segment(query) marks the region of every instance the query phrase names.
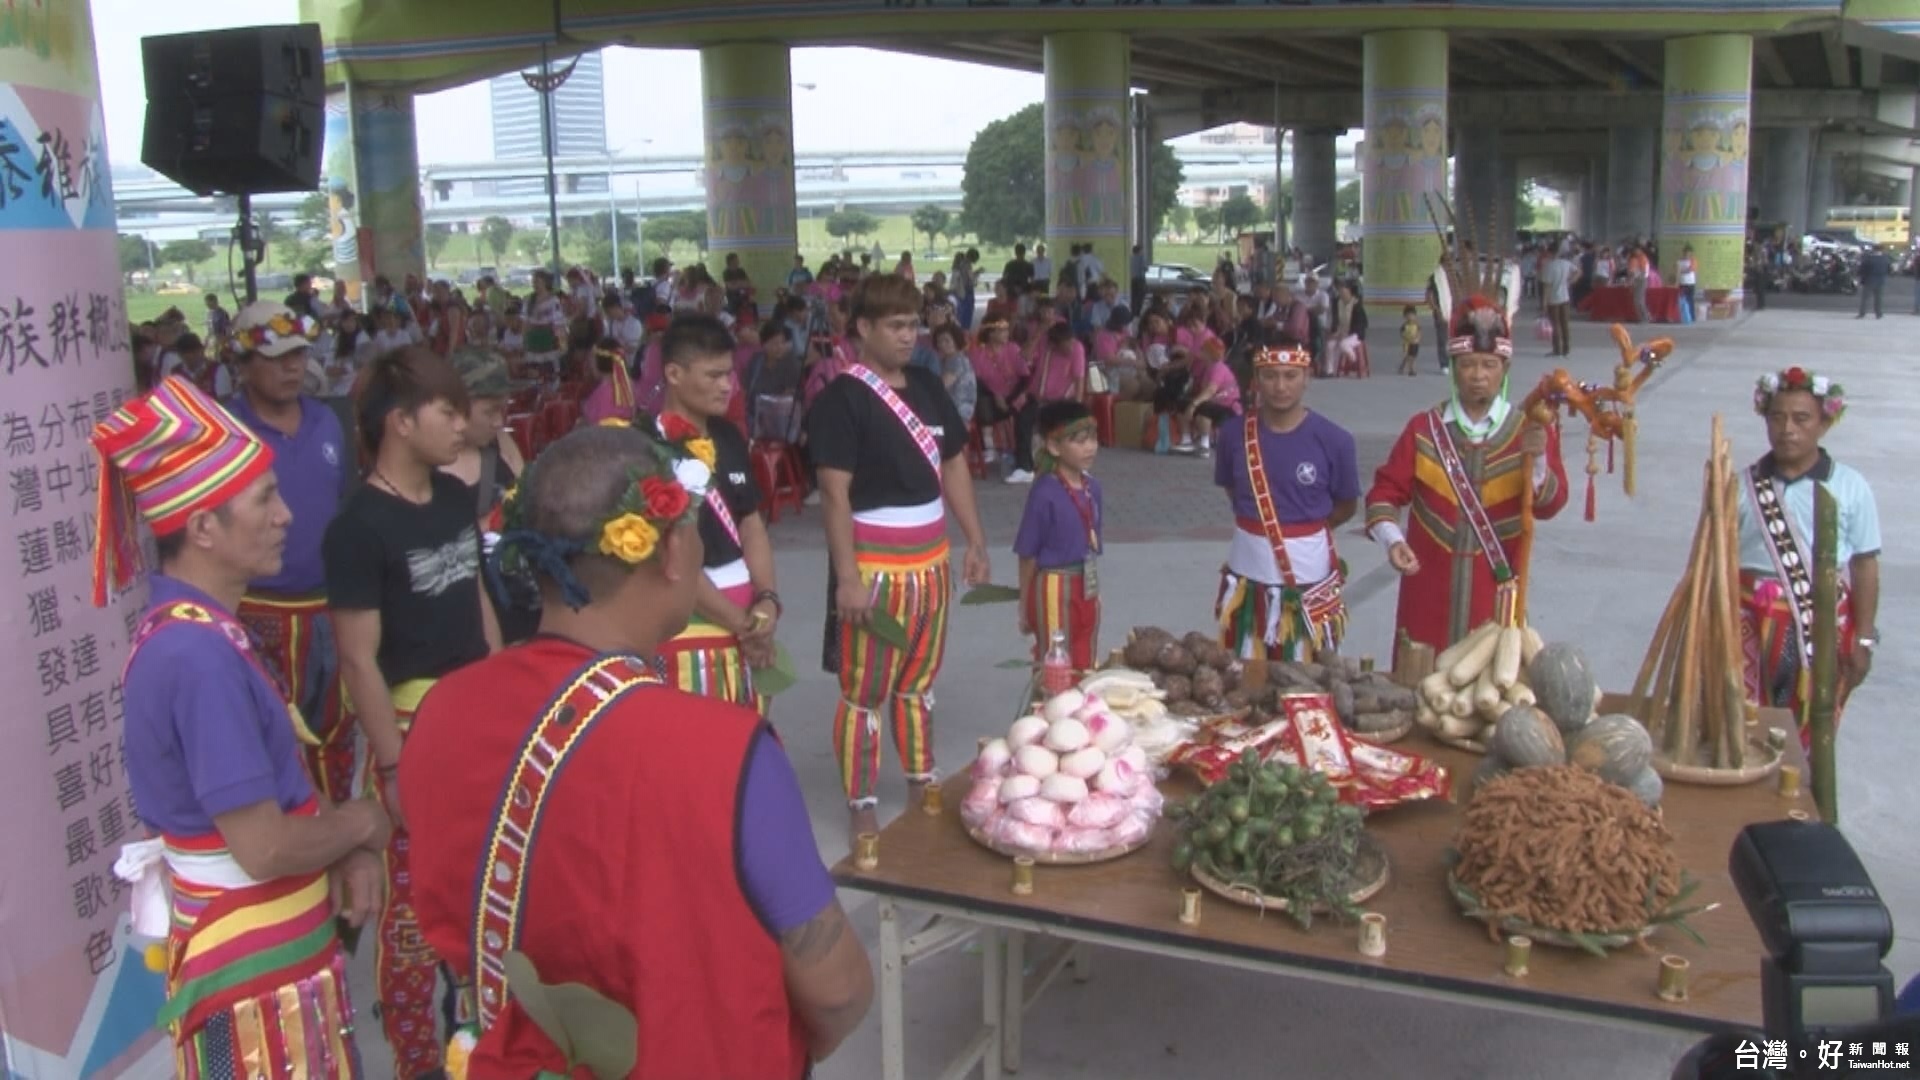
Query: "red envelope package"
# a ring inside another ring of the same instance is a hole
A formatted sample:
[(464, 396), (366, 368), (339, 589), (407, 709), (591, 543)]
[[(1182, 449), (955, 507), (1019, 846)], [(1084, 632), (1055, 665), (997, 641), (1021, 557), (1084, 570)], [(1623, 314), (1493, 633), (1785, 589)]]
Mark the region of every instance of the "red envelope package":
[(1435, 762), (1352, 737), (1339, 723), (1329, 696), (1323, 693), (1283, 694), (1279, 699), (1280, 715), (1269, 719), (1254, 716), (1247, 721), (1225, 720), (1203, 727), (1194, 740), (1176, 749), (1168, 759), (1169, 766), (1187, 768), (1209, 786), (1224, 777), (1229, 766), (1247, 749), (1254, 749), (1263, 761), (1283, 761), (1327, 775), (1339, 793), (1340, 800), (1371, 812), (1403, 803), (1450, 796), (1450, 778), (1446, 769)]

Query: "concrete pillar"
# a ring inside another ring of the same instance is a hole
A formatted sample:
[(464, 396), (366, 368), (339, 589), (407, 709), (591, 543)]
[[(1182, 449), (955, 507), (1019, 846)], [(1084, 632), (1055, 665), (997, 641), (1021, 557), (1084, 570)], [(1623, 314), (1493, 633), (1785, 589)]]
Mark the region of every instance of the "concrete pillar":
[(1453, 203), (1455, 211), (1477, 247), (1483, 250), (1504, 250), (1499, 244), (1511, 231), (1502, 229), (1502, 223), (1511, 221), (1511, 199), (1503, 210), (1499, 196), (1502, 164), (1500, 130), (1490, 127), (1467, 127), (1454, 132), (1454, 164)]
[(1517, 160), (1510, 156), (1504, 156), (1500, 159), (1496, 181), (1498, 219), (1502, 228), (1501, 236), (1503, 243), (1509, 246), (1515, 242), (1514, 231), (1516, 227), (1515, 214), (1520, 193), (1520, 183)]
[(701, 49), (706, 197), (710, 251), (717, 262), (735, 253), (759, 291), (764, 311), (777, 285), (783, 285), (797, 249), (789, 48), (783, 43), (754, 42), (713, 45)]
[(1920, 168), (1915, 168), (1911, 173), (1907, 185), (1909, 213), (1909, 244), (1914, 235), (1920, 235), (1916, 230), (1920, 230)]
[[(27, 1076), (172, 1075), (152, 1020), (165, 990), (130, 937), (112, 869), (120, 844), (140, 835), (126, 782), (121, 681), (135, 615), (148, 598), (145, 577), (101, 610), (90, 605), (92, 541), (100, 475), (89, 432), (134, 392), (134, 380), (90, 6), (78, 0), (52, 0), (8, 19), (8, 48), (0, 50), (0, 108), (18, 171), (0, 213), (10, 255), (3, 293), (9, 317), (5, 420), (9, 482), (7, 533), (18, 553), (0, 632), (0, 673), (14, 719), (0, 729), (0, 811), (8, 827), (8, 895), (0, 928), (0, 1014), (8, 1017), (0, 1044), (10, 1074)], [(116, 147), (115, 162), (131, 163), (139, 154), (139, 145)]]
[(1757, 208), (1760, 219), (1771, 222), (1784, 222), (1788, 237), (1803, 236), (1809, 227), (1813, 165), (1814, 132), (1809, 127), (1772, 128), (1764, 141), (1765, 156), (1762, 162)]
[(1364, 38), (1363, 73), (1366, 150), (1363, 160), (1362, 225), (1368, 296), (1381, 309), (1424, 301), (1427, 284), (1439, 262), (1440, 242), (1429, 217), (1428, 198), (1446, 195), (1448, 141), (1447, 134), (1448, 40), (1444, 30), (1398, 30), (1369, 33)]
[(1701, 311), (1709, 318), (1731, 317), (1741, 310), (1743, 298), (1744, 250), (1747, 210), (1752, 44), (1750, 35), (1720, 34), (1670, 40), (1666, 45), (1659, 229), (1659, 248), (1664, 278), (1676, 280), (1674, 265), (1688, 245), (1696, 256)]
[(1337, 185), (1336, 130), (1320, 129), (1296, 129), (1293, 134), (1293, 198), (1292, 229), (1293, 243), (1307, 252), (1310, 262), (1329, 262), (1337, 245), (1335, 206)]
[(1584, 235), (1592, 235), (1590, 230), (1584, 223), (1589, 220), (1593, 201), (1590, 194), (1591, 184), (1589, 179), (1583, 178), (1569, 189), (1561, 191), (1563, 218), (1563, 227)]
[(1654, 129), (1638, 127), (1614, 127), (1608, 133), (1609, 150), (1606, 181), (1607, 201), (1604, 211), (1604, 230), (1594, 239), (1607, 245), (1625, 239), (1653, 235), (1655, 230), (1655, 190), (1658, 138)]
[(1816, 139), (1811, 162), (1812, 174), (1807, 210), (1808, 230), (1824, 228), (1831, 208), (1844, 202), (1838, 175), (1838, 155), (1830, 150), (1823, 139)]
[(328, 95), (325, 112), (325, 151), (322, 186), (328, 196), (329, 226), (334, 274), (347, 283), (349, 300), (359, 303), (363, 285), (384, 274), (398, 290), (407, 275), (426, 275), (413, 94), (402, 90), (351, 85)]
[(1568, 221), (1579, 223), (1566, 225), (1586, 237), (1596, 239), (1609, 234), (1608, 197), (1609, 158), (1597, 155), (1589, 160), (1582, 188), (1590, 194), (1583, 208), (1584, 213), (1576, 219), (1569, 214)]
[(1046, 150), (1046, 240), (1056, 268), (1067, 258), (1071, 245), (1090, 243), (1110, 274), (1123, 273), (1130, 260), (1131, 230), (1128, 212), (1131, 170), (1129, 106), (1130, 54), (1127, 35), (1110, 30), (1050, 34), (1044, 39)]

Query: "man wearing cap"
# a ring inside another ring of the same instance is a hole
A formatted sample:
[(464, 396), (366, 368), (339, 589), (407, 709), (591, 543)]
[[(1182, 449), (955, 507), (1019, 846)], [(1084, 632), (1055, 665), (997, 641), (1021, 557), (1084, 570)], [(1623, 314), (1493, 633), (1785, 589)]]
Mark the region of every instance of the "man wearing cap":
[(159, 564), (126, 668), (125, 768), (142, 819), (158, 836), (127, 846), (116, 869), (130, 882), (162, 874), (167, 887), (134, 913), (140, 932), (164, 935), (168, 999), (158, 1017), (174, 1040), (177, 1077), (287, 1075), (346, 1078), (360, 1075), (343, 955), (334, 928), (335, 909), (357, 927), (379, 909), (382, 878), (377, 854), (390, 832), (387, 816), (376, 802), (317, 800), (298, 751), (299, 711), (234, 614), (249, 583), (280, 571), (291, 516), (272, 470), (273, 451), (186, 380), (175, 377), (119, 410), (92, 432), (102, 471), (93, 575), (95, 605), (133, 585), (140, 561), (136, 513), (154, 533)]
[(464, 444), (468, 394), (453, 365), (427, 348), (415, 346), (380, 356), (365, 372), (358, 406), (358, 426), (372, 462), (368, 477), (327, 528), (322, 547), (329, 604), (337, 632), (344, 690), (367, 744), (372, 784), (394, 820), (393, 838), (385, 850), (388, 895), (377, 924), (375, 965), (380, 1014), (400, 1080), (430, 1075), (442, 1066), (433, 999), (438, 963), (419, 935), (411, 904), (407, 824), (394, 779), (415, 708), (436, 680), (487, 655), (499, 632), (481, 583), (482, 546), (472, 494), (466, 485), (439, 470), (455, 462)]
[(338, 418), (330, 407), (301, 392), (314, 325), (280, 303), (261, 300), (242, 309), (233, 326), (239, 389), (227, 408), (273, 451), (273, 466), (281, 496), (294, 516), (279, 571), (251, 584), (236, 613), (255, 635), (266, 661), (281, 677), (320, 745), (306, 751), (311, 775), (321, 792), (336, 803), (351, 796), (355, 741), (352, 726), (344, 721), (339, 682), (339, 665), (332, 621), (328, 615), (321, 541), (336, 512), (349, 475), (347, 446)]
[[(469, 405), (463, 446), (456, 461), (443, 469), (473, 489), (475, 511), (482, 531), (483, 549), (488, 551), (498, 539), (502, 502), (527, 468), (519, 447), (506, 428), (506, 407), (511, 388), (505, 359), (493, 349), (470, 344), (455, 350), (449, 358), (467, 389)], [(487, 583), (496, 607), (503, 645), (522, 641), (538, 629), (539, 593), (524, 576), (507, 575), (504, 579), (488, 576)]]
[(1244, 659), (1303, 660), (1338, 650), (1348, 611), (1342, 592), (1345, 574), (1334, 544), (1334, 531), (1357, 513), (1360, 493), (1355, 442), (1352, 434), (1304, 404), (1312, 357), (1300, 344), (1284, 340), (1258, 350), (1252, 360), (1259, 407), (1254, 415), (1222, 420), (1215, 449), (1215, 484), (1226, 490), (1236, 523), (1215, 608), (1222, 644)]

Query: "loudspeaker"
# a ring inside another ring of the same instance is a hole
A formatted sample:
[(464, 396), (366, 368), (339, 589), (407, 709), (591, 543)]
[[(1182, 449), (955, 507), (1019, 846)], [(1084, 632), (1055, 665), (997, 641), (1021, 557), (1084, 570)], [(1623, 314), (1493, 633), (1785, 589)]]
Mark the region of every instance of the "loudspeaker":
[(142, 40), (147, 102), (142, 162), (195, 193), (255, 194), (317, 190), (324, 128), (321, 38), (317, 23), (147, 37)]

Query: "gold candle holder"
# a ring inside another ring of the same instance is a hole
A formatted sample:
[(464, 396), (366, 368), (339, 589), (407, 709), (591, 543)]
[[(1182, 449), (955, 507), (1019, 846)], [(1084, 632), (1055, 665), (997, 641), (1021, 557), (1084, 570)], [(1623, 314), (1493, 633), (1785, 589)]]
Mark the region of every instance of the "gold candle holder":
[(1183, 925), (1197, 927), (1201, 920), (1202, 890), (1194, 887), (1186, 887), (1181, 890), (1181, 895), (1178, 920)]
[(1801, 770), (1799, 766), (1784, 763), (1779, 767), (1778, 778), (1778, 793), (1782, 798), (1795, 799), (1801, 796)]
[(1524, 936), (1508, 936), (1504, 969), (1508, 975), (1514, 977), (1523, 977), (1527, 975), (1532, 945), (1531, 939)]
[(1811, 815), (1803, 810), (1798, 809), (1788, 810), (1787, 817), (1791, 820), (1798, 822), (1808, 822), (1812, 820)]
[(1358, 939), (1358, 950), (1362, 955), (1372, 958), (1380, 958), (1385, 956), (1387, 950), (1386, 935), (1386, 919), (1384, 915), (1372, 912), (1362, 914), (1359, 922)]
[(860, 833), (856, 839), (855, 854), (855, 867), (863, 871), (872, 871), (878, 867), (878, 842), (879, 838), (877, 833)]
[(1777, 727), (1770, 727), (1767, 733), (1767, 742), (1770, 749), (1777, 751), (1783, 750), (1786, 744), (1788, 734), (1785, 728)]
[(1011, 890), (1014, 895), (1029, 896), (1034, 893), (1034, 859), (1026, 856), (1016, 856), (1013, 860)]
[(929, 781), (922, 787), (922, 811), (930, 816), (938, 816), (943, 812), (944, 804), (941, 784), (937, 781)]
[(1690, 964), (1688, 960), (1680, 956), (1669, 954), (1661, 957), (1659, 963), (1658, 996), (1664, 1001), (1671, 1003), (1684, 1003), (1688, 999), (1687, 982), (1687, 975)]

